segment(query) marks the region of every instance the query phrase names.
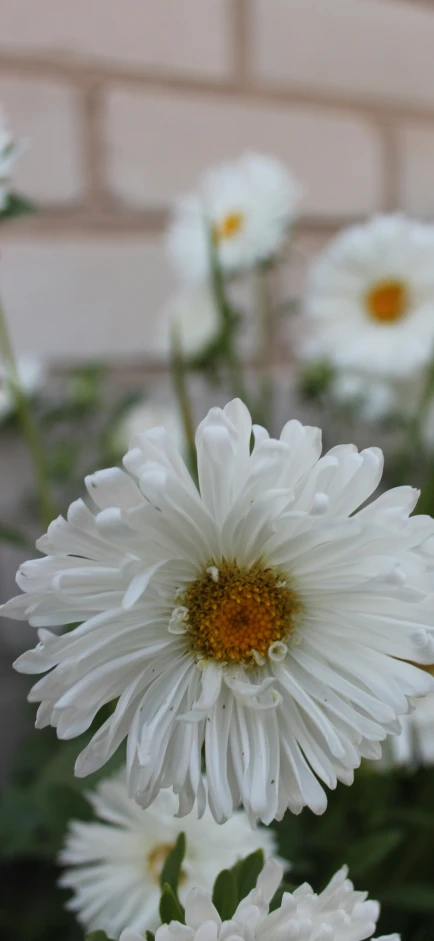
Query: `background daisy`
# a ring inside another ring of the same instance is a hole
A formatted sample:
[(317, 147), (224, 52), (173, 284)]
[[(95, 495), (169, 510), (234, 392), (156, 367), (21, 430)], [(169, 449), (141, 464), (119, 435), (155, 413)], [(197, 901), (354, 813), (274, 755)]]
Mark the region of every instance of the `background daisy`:
[(198, 192), (181, 198), (175, 208), (168, 236), (168, 250), (181, 278), (185, 280), (198, 281), (205, 280), (209, 274), (209, 230), (214, 238), (221, 266), (224, 272), (231, 273), (253, 267), (257, 263), (274, 258), (282, 248), (297, 213), (301, 195), (301, 188), (277, 159), (259, 154), (247, 153), (234, 162), (224, 164), (208, 171), (199, 182)]
[(186, 834), (187, 851), (182, 866), (179, 893), (182, 902), (193, 886), (209, 890), (220, 870), (233, 866), (237, 859), (261, 848), (268, 858), (276, 849), (273, 831), (262, 828), (252, 831), (245, 814), (239, 810), (223, 827), (217, 825), (208, 810), (201, 820), (191, 813), (181, 822), (174, 817), (178, 802), (172, 792), (162, 791), (149, 810), (141, 810), (127, 793), (125, 769), (100, 783), (94, 792), (87, 795), (99, 822), (72, 821), (64, 848), (59, 857), (60, 864), (67, 867), (59, 883), (74, 892), (68, 904), (87, 931), (102, 929), (115, 939), (128, 926), (144, 933), (146, 929), (153, 930), (159, 924), (160, 876), (165, 861), (181, 830)]

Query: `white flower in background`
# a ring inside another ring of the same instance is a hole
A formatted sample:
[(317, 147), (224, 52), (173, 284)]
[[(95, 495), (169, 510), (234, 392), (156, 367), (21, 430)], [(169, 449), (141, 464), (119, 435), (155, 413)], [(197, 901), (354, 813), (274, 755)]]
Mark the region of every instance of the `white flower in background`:
[(408, 417), (410, 401), (407, 394), (411, 392), (411, 403), (414, 407), (414, 394), (413, 383), (388, 380), (373, 376), (367, 373), (338, 371), (332, 381), (330, 393), (335, 400), (341, 404), (348, 404), (354, 407), (361, 418), (369, 422), (381, 421), (392, 414), (399, 413), (404, 417)]
[(193, 886), (209, 890), (220, 870), (233, 866), (237, 859), (261, 848), (268, 857), (275, 851), (275, 836), (272, 831), (261, 828), (253, 831), (245, 814), (240, 810), (223, 826), (217, 825), (208, 809), (201, 821), (192, 813), (181, 822), (174, 817), (178, 802), (172, 791), (162, 791), (149, 809), (143, 810), (128, 796), (124, 772), (102, 782), (88, 797), (99, 820), (95, 822), (72, 821), (59, 862), (68, 867), (59, 884), (73, 890), (74, 896), (67, 906), (76, 912), (80, 923), (89, 931), (104, 929), (111, 938), (118, 938), (123, 929), (128, 926), (138, 931), (153, 930), (160, 922), (158, 913), (161, 892), (159, 880), (163, 865), (181, 830), (185, 832), (187, 849), (182, 867), (179, 894), (182, 903)]
[(432, 693), (422, 699), (415, 701), (413, 711), (402, 720), (403, 729), (401, 735), (388, 738), (384, 744), (381, 766), (387, 768), (398, 766), (404, 766), (415, 769), (422, 765), (430, 766), (434, 764), (434, 695)]
[(159, 327), (160, 331), (159, 344), (162, 355), (169, 357), (171, 349), (171, 334), (172, 328), (176, 331), (183, 353), (192, 356), (202, 351), (217, 336), (220, 329), (220, 323), (219, 316), (212, 293), (205, 287), (180, 290), (171, 297), (161, 318)]
[(174, 442), (181, 453), (185, 451), (185, 437), (178, 409), (175, 404), (169, 405), (149, 398), (135, 404), (123, 415), (118, 434), (120, 449), (124, 450), (128, 448), (136, 437), (158, 426), (164, 427), (168, 435)]
[[(179, 796), (181, 816), (190, 812), (196, 800), (201, 814), (207, 801), (216, 820), (222, 823), (242, 801), (252, 821), (280, 819), (288, 806), (296, 814), (307, 804), (316, 814), (325, 811), (326, 796), (318, 779), (333, 789), (338, 780), (350, 784), (361, 757), (379, 758), (385, 735), (402, 731), (398, 717), (408, 712), (408, 700), (433, 690), (434, 678), (405, 660), (425, 664), (434, 662), (434, 602), (430, 570), (434, 548), (434, 521), (425, 516), (411, 516), (419, 494), (408, 486), (388, 491), (357, 512), (381, 482), (383, 454), (376, 448), (359, 453), (353, 445), (335, 447), (321, 458), (321, 431), (290, 420), (276, 441), (259, 425), (253, 428), (247, 408), (237, 399), (222, 409), (212, 408), (196, 433), (199, 491), (169, 436), (160, 428), (142, 435), (124, 459), (126, 470), (106, 469), (86, 478), (94, 509), (79, 500), (70, 506), (67, 521), (60, 516), (36, 545), (47, 556), (23, 564), (16, 579), (25, 593), (3, 606), (4, 615), (26, 619), (39, 630), (39, 644), (16, 661), (19, 672), (47, 674), (31, 689), (30, 700), (38, 703), (37, 728), (54, 725), (60, 738), (72, 738), (88, 729), (101, 706), (116, 699), (116, 707), (78, 758), (75, 773), (82, 777), (103, 766), (126, 736), (129, 793), (146, 808), (163, 788), (172, 787)], [(49, 628), (77, 622), (82, 624), (59, 638)], [(207, 772), (207, 795), (200, 770), (203, 745)]]
[(207, 171), (200, 180), (198, 191), (181, 198), (175, 208), (168, 236), (168, 250), (182, 279), (188, 281), (201, 281), (209, 277), (209, 230), (214, 237), (222, 269), (228, 274), (250, 268), (258, 263), (275, 257), (283, 247), (296, 216), (301, 196), (301, 188), (280, 162), (272, 157), (247, 152), (236, 161), (226, 163)]
[[(372, 937), (379, 915), (379, 902), (367, 900), (367, 893), (355, 890), (352, 883), (347, 877), (347, 867), (343, 868), (336, 873), (324, 891), (319, 894), (314, 893), (309, 884), (305, 883), (291, 893), (284, 892), (280, 907), (273, 912), (269, 912), (269, 905), (281, 881), (283, 870), (276, 860), (268, 859), (258, 879), (256, 887), (240, 903), (230, 921), (222, 922), (209, 894), (199, 889), (192, 889), (187, 897), (185, 909), (185, 926), (175, 921), (159, 927), (156, 933), (156, 941), (233, 941), (267, 941), (271, 939), (287, 939), (291, 941), (362, 941)], [(140, 935), (132, 928), (122, 932), (121, 941), (141, 941)], [(377, 941), (401, 941), (398, 933), (377, 939)]]
[[(18, 359), (17, 364), (18, 375), (20, 384), (23, 391), (29, 398), (33, 396), (43, 384), (46, 376), (46, 371), (42, 361), (33, 357), (27, 356), (23, 356)], [(7, 376), (8, 378), (8, 369), (4, 364), (0, 364), (0, 422), (9, 416), (14, 410), (14, 402)]]
[(23, 152), (23, 145), (14, 140), (10, 131), (4, 113), (0, 107), (0, 213), (5, 209), (8, 201), (10, 185), (10, 178), (16, 162)]
[(347, 229), (336, 237), (311, 267), (305, 301), (307, 317), (306, 332), (300, 351), (302, 356), (309, 359), (328, 359), (339, 369), (350, 371), (354, 370), (397, 379), (412, 376), (431, 359), (434, 351), (434, 226), (412, 221), (398, 215), (375, 217), (367, 223)]

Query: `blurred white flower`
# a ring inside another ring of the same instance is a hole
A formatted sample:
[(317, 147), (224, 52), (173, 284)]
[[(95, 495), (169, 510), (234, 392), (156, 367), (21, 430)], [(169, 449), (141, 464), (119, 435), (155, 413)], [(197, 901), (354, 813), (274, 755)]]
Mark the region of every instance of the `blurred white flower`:
[[(283, 875), (282, 867), (275, 859), (268, 859), (260, 875), (255, 888), (241, 901), (229, 922), (222, 922), (218, 913), (211, 900), (211, 894), (193, 888), (187, 896), (185, 911), (185, 926), (175, 921), (159, 927), (156, 933), (156, 941), (233, 941), (269, 941), (273, 939), (286, 939), (290, 941), (362, 941), (372, 937), (379, 915), (379, 902), (367, 900), (367, 893), (355, 890), (351, 881), (347, 877), (348, 871), (345, 866), (335, 874), (323, 892), (316, 894), (307, 882), (290, 893), (285, 891), (279, 909), (269, 913), (269, 906)], [(120, 941), (142, 941), (133, 928), (122, 933)], [(377, 939), (377, 941), (400, 941), (398, 933)]]
[(181, 453), (185, 450), (185, 438), (183, 428), (178, 409), (175, 404), (169, 405), (150, 399), (145, 399), (131, 407), (123, 416), (116, 435), (119, 445), (119, 449), (123, 452), (128, 449), (135, 438), (155, 427), (164, 427), (167, 433)]
[(16, 162), (24, 150), (21, 143), (14, 140), (8, 126), (4, 113), (0, 107), (0, 212), (5, 209), (8, 200), (10, 184), (10, 177)]
[(169, 299), (160, 321), (159, 349), (163, 356), (168, 357), (171, 349), (171, 330), (175, 330), (180, 342), (183, 353), (187, 355), (193, 356), (201, 352), (218, 334), (220, 327), (219, 314), (212, 294), (208, 288), (202, 286), (178, 291)]
[(239, 858), (261, 848), (268, 857), (277, 849), (273, 831), (262, 828), (253, 831), (244, 812), (238, 810), (224, 826), (218, 826), (208, 809), (200, 821), (194, 813), (185, 817), (181, 823), (175, 816), (179, 802), (171, 791), (162, 791), (149, 809), (144, 811), (128, 796), (124, 769), (111, 778), (104, 780), (88, 798), (99, 820), (95, 822), (72, 821), (58, 862), (68, 867), (61, 877), (60, 885), (71, 889), (74, 894), (68, 905), (77, 915), (79, 921), (89, 931), (100, 929), (116, 940), (127, 925), (137, 931), (154, 930), (159, 923), (160, 875), (163, 865), (181, 830), (186, 834), (187, 852), (182, 866), (179, 894), (182, 902), (193, 886), (209, 890), (220, 870), (232, 866)]
[(301, 188), (283, 165), (274, 158), (253, 153), (247, 153), (234, 162), (229, 162), (207, 171), (200, 181), (198, 191), (181, 198), (175, 208), (168, 236), (168, 249), (181, 278), (187, 281), (202, 281), (209, 276), (209, 261), (208, 226), (215, 240), (221, 265), (224, 271), (230, 273), (250, 268), (257, 263), (275, 257), (281, 249), (296, 216), (301, 196)]
[(402, 412), (405, 407), (405, 400), (401, 397), (404, 390), (404, 383), (394, 382), (367, 374), (369, 373), (338, 371), (333, 379), (330, 390), (333, 398), (341, 404), (348, 404), (356, 408), (359, 416), (369, 422), (379, 421), (385, 418), (397, 410)]
[(307, 316), (306, 329), (300, 350), (302, 357), (309, 359), (327, 359), (340, 369), (360, 371), (392, 378), (411, 377), (429, 361), (434, 352), (434, 226), (412, 221), (400, 215), (376, 216), (366, 224), (352, 227), (339, 234), (313, 264), (309, 276), (305, 304)]
[(422, 765), (434, 765), (434, 692), (422, 699), (414, 701), (414, 710), (402, 719), (402, 733), (397, 736), (389, 736), (383, 746), (383, 755), (379, 766), (387, 769), (391, 767), (402, 766), (416, 769)]
[[(29, 398), (33, 396), (43, 384), (46, 375), (46, 371), (43, 362), (35, 357), (23, 356), (18, 359), (17, 363), (17, 367), (20, 384), (23, 391)], [(14, 402), (9, 383), (7, 379), (8, 373), (7, 367), (3, 364), (0, 364), (0, 422), (9, 416), (14, 410)]]

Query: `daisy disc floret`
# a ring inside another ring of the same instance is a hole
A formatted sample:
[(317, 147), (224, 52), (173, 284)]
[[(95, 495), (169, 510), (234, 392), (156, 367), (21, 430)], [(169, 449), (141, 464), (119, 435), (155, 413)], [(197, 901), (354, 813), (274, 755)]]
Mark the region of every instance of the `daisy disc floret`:
[(223, 273), (232, 273), (251, 268), (258, 263), (274, 258), (283, 247), (296, 216), (301, 196), (301, 188), (279, 161), (271, 157), (248, 152), (236, 161), (208, 170), (200, 180), (197, 192), (181, 198), (175, 208), (168, 236), (168, 250), (182, 280), (201, 282), (209, 276), (209, 237), (213, 237)]
[(72, 821), (59, 860), (65, 868), (59, 884), (72, 890), (73, 896), (67, 904), (87, 931), (105, 930), (110, 938), (117, 938), (126, 926), (138, 931), (154, 930), (159, 923), (160, 879), (163, 866), (182, 828), (186, 837), (186, 854), (183, 860), (178, 890), (180, 901), (184, 902), (191, 887), (210, 888), (221, 869), (232, 867), (240, 856), (262, 849), (267, 857), (275, 851), (275, 836), (271, 830), (263, 828), (252, 830), (245, 814), (238, 810), (224, 826), (217, 825), (208, 808), (200, 821), (194, 813), (189, 815), (181, 822), (176, 818), (177, 800), (172, 791), (162, 791), (148, 810), (143, 810), (128, 796), (125, 768), (101, 783), (87, 795), (97, 817), (95, 821)]
[[(175, 920), (159, 927), (156, 933), (156, 941), (233, 941), (264, 941), (286, 939), (293, 941), (363, 941), (373, 936), (379, 915), (379, 902), (367, 900), (367, 893), (354, 890), (345, 866), (335, 874), (323, 892), (316, 894), (307, 882), (291, 893), (285, 891), (279, 908), (269, 912), (270, 903), (282, 879), (283, 869), (275, 859), (268, 859), (259, 877), (256, 886), (239, 904), (230, 920), (223, 921), (212, 902), (209, 894), (199, 889), (192, 889), (187, 897), (185, 909), (185, 926)], [(120, 941), (141, 941), (140, 936), (132, 929), (122, 933)], [(377, 939), (377, 941), (400, 941), (398, 933)]]
[[(321, 782), (334, 789), (338, 780), (350, 784), (361, 757), (380, 758), (382, 739), (401, 730), (399, 717), (408, 712), (408, 700), (433, 690), (434, 678), (413, 664), (434, 662), (432, 571), (434, 523), (428, 516), (410, 516), (419, 495), (408, 486), (391, 490), (360, 509), (374, 492), (382, 476), (382, 454), (376, 447), (359, 453), (353, 445), (335, 447), (321, 458), (321, 431), (290, 420), (277, 440), (252, 422), (247, 408), (237, 399), (222, 409), (213, 407), (196, 432), (199, 487), (194, 483), (173, 441), (161, 427), (138, 436), (124, 460), (126, 470), (106, 469), (86, 479), (92, 507), (79, 500), (71, 505), (67, 519), (57, 518), (37, 545), (45, 557), (22, 565), (17, 580), (24, 593), (4, 606), (5, 615), (28, 619), (39, 631), (38, 647), (20, 656), (15, 666), (23, 673), (46, 673), (31, 690), (30, 701), (40, 702), (36, 726), (54, 725), (60, 738), (72, 738), (88, 729), (103, 704), (116, 700), (115, 708), (77, 759), (76, 772), (80, 777), (102, 767), (126, 737), (129, 793), (146, 808), (163, 788), (173, 787), (180, 800), (179, 814), (188, 814), (196, 801), (202, 814), (207, 801), (216, 820), (222, 823), (242, 801), (251, 821), (280, 819), (288, 806), (296, 814), (306, 805), (321, 814), (327, 805)], [(79, 622), (79, 626), (58, 637), (51, 628)], [(207, 769), (206, 789), (201, 774), (202, 747)]]
[(434, 349), (434, 226), (412, 220), (400, 215), (376, 216), (367, 223), (346, 229), (335, 238), (311, 267), (305, 301), (307, 317), (305, 338), (301, 348), (302, 355), (307, 358), (327, 358), (339, 368), (398, 379), (414, 375), (431, 359)]

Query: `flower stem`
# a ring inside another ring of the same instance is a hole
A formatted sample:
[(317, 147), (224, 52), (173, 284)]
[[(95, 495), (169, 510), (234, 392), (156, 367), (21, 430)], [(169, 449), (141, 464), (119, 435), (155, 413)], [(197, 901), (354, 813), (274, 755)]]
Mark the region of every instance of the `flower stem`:
[(261, 328), (258, 361), (262, 376), (261, 389), (261, 410), (263, 414), (263, 424), (271, 430), (273, 422), (273, 403), (274, 393), (272, 369), (272, 363), (274, 347), (274, 329), (269, 280), (270, 267), (269, 263), (261, 263), (255, 270), (258, 316)]
[(3, 305), (0, 300), (0, 351), (5, 363), (6, 380), (8, 384), (31, 460), (37, 489), (40, 513), (42, 522), (47, 527), (57, 514), (55, 506), (51, 498), (50, 490), (46, 472), (44, 453), (38, 430), (32, 415), (28, 400), (21, 386), (16, 362), (10, 338)]
[(235, 318), (230, 304), (227, 299), (223, 274), (219, 261), (216, 243), (211, 230), (208, 231), (209, 254), (211, 265), (211, 284), (215, 302), (220, 317), (221, 327), (222, 346), (226, 358), (232, 393), (248, 404), (248, 397), (244, 379), (242, 364), (237, 352), (236, 339)]
[(171, 367), (172, 377), (183, 424), (187, 448), (187, 455), (189, 467), (192, 474), (197, 478), (197, 455), (195, 443), (195, 428), (192, 409), (188, 390), (186, 370), (184, 361), (178, 332), (172, 326), (171, 339)]

